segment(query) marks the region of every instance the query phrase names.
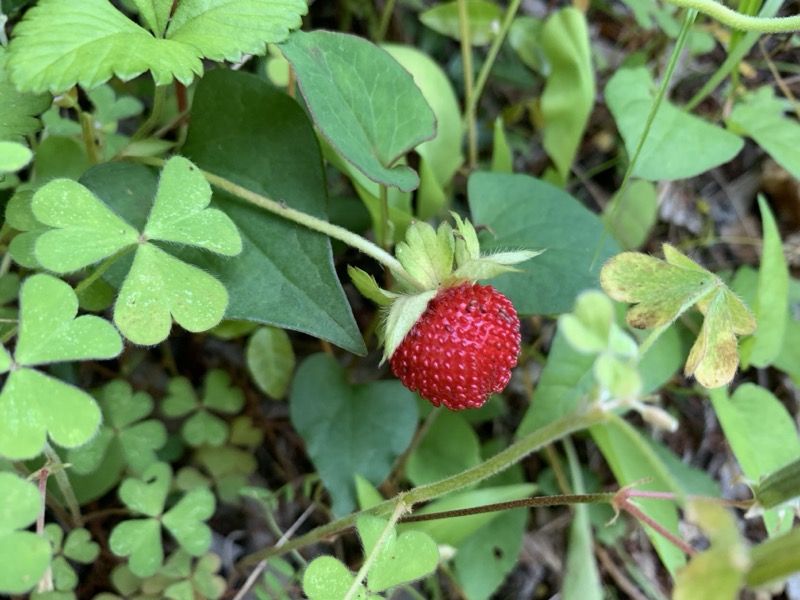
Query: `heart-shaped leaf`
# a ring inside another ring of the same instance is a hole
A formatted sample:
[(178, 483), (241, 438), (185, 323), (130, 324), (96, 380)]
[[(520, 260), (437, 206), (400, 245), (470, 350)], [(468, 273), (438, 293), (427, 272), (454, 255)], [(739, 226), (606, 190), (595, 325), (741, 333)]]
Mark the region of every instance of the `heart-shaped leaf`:
[[(296, 102), (261, 79), (246, 73), (220, 69), (211, 72), (199, 83), (193, 104), (193, 117), (184, 151), (200, 167), (226, 177), (252, 191), (285, 201), (290, 206), (319, 218), (327, 219), (325, 178), (316, 135), (307, 115)], [(300, 331), (328, 340), (352, 352), (366, 353), (364, 343), (333, 266), (329, 237), (308, 230), (217, 190), (214, 203), (234, 220), (243, 238), (243, 253), (234, 261), (197, 254), (193, 258), (223, 282), (232, 297), (226, 317), (254, 321)], [(254, 137), (252, 131), (261, 131), (262, 135)]]
[(15, 37), (11, 45), (9, 65), (15, 84), (22, 90), (61, 92), (77, 84), (91, 89), (114, 75), (124, 80), (132, 79), (147, 70), (151, 71), (157, 85), (165, 85), (176, 79), (186, 85), (203, 72), (202, 58), (239, 61), (243, 54), (264, 54), (267, 43), (276, 43), (285, 39), (291, 29), (299, 27), (307, 6), (305, 0), (212, 0), (200, 3), (180, 2), (165, 29), (164, 8), (144, 10), (145, 21), (153, 30), (155, 37), (125, 16), (106, 0), (44, 0), (26, 14), (24, 20), (14, 28)]
[(96, 432), (100, 422), (100, 411), (93, 399), (81, 390), (33, 369), (21, 368), (10, 374), (0, 395), (0, 455), (17, 460), (33, 458), (41, 452), (48, 435), (58, 445), (69, 448), (85, 444)]
[[(738, 154), (744, 142), (741, 138), (686, 112), (664, 100), (653, 121), (633, 171), (633, 176), (649, 180), (669, 180), (689, 178), (728, 161)], [(646, 67), (619, 69), (608, 82), (605, 89), (606, 100), (623, 138), (629, 156), (633, 156), (642, 134), (655, 97), (655, 87)]]
[[(367, 575), (367, 588), (372, 591), (383, 591), (401, 584), (422, 578), (435, 570), (439, 561), (439, 553), (437, 543), (428, 535), (419, 531), (407, 531), (398, 536), (395, 529), (391, 528), (381, 544), (374, 561)], [(357, 526), (364, 548), (365, 555), (370, 556), (376, 551), (376, 544), (387, 526), (389, 521), (368, 514), (358, 518)]]
[(119, 488), (120, 499), (131, 509), (151, 517), (158, 517), (163, 510), (169, 488), (172, 473), (167, 463), (157, 463), (145, 471), (141, 479), (130, 478), (125, 480)]
[(36, 486), (9, 472), (0, 472), (0, 496), (3, 500), (0, 510), (0, 594), (22, 594), (32, 589), (44, 574), (51, 561), (51, 546), (46, 539), (32, 532), (23, 531), (35, 521), (41, 509), (42, 502)]
[(339, 363), (331, 356), (319, 354), (307, 359), (297, 371), (292, 389), (290, 411), (292, 423), (306, 442), (307, 452), (333, 499), (333, 512), (340, 516), (352, 510), (355, 505), (353, 476), (356, 472), (377, 486), (388, 475), (395, 460), (408, 446), (416, 428), (418, 409), (413, 395), (397, 381), (382, 381), (366, 384), (349, 384)]
[(113, 529), (109, 538), (109, 546), (113, 553), (122, 557), (128, 557), (128, 564), (132, 573), (140, 577), (148, 577), (156, 573), (163, 561), (163, 550), (161, 536), (161, 526), (156, 519), (133, 519), (122, 522)]
[(66, 283), (47, 274), (38, 274), (25, 279), (20, 292), (20, 329), (14, 358), (18, 364), (27, 366), (74, 360), (105, 359), (117, 356), (122, 350), (121, 338), (111, 324), (97, 316), (85, 315), (75, 318), (78, 310), (78, 301), (73, 289)]
[(235, 225), (228, 216), (218, 209), (208, 208), (211, 198), (211, 188), (202, 174), (189, 160), (178, 156), (170, 159), (162, 170), (156, 197), (150, 213), (144, 233), (148, 239), (156, 239), (204, 248), (218, 254), (233, 256), (239, 254), (242, 249), (242, 242)]
[[(303, 577), (303, 591), (310, 600), (340, 600), (345, 597), (353, 584), (355, 578), (346, 566), (332, 556), (321, 556), (312, 561), (305, 570)], [(367, 591), (359, 584), (357, 593), (353, 596), (354, 600), (368, 600)]]
[(34, 155), (27, 146), (17, 142), (0, 140), (0, 176), (18, 171), (27, 165)]
[(55, 228), (38, 236), (35, 247), (36, 258), (45, 268), (58, 273), (73, 272), (106, 258), (125, 247), (136, 243), (139, 232), (112, 211), (85, 187), (70, 179), (57, 179), (48, 183), (37, 191), (32, 200), (31, 209), (38, 222)]
[(209, 330), (222, 320), (228, 301), (228, 294), (220, 282), (205, 272), (174, 257), (152, 244), (145, 244), (138, 249), (132, 266), (121, 288), (114, 310), (114, 320), (124, 336), (136, 344), (151, 345), (161, 342), (168, 336), (174, 318), (176, 322), (187, 330), (196, 332)]
[(354, 36), (324, 31), (305, 33), (297, 30), (279, 47), (292, 66), (305, 100), (319, 129), (341, 155), (373, 181), (405, 191), (411, 191), (419, 185), (419, 178), (411, 168), (395, 163), (418, 144), (434, 137), (436, 129), (435, 117), (410, 75), (385, 51), (365, 40)]
[(168, 512), (163, 515), (162, 522), (164, 526), (173, 536), (185, 551), (194, 556), (200, 556), (209, 549), (211, 542), (211, 530), (203, 522), (213, 515), (215, 508), (215, 499), (213, 493), (207, 489), (199, 488), (189, 492), (178, 501)]

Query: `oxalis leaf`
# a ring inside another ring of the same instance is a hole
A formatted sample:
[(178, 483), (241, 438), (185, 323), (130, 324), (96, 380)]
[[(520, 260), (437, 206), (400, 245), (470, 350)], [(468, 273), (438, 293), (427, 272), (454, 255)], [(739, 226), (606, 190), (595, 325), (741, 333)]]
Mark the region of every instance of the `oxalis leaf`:
[(51, 561), (51, 545), (45, 538), (25, 529), (36, 520), (41, 504), (41, 499), (35, 485), (24, 480), (12, 473), (2, 472), (0, 476), (0, 495), (3, 499), (3, 505), (0, 511), (0, 594), (21, 594), (33, 588), (45, 572)]
[(140, 577), (147, 577), (154, 574), (161, 567), (164, 555), (161, 540), (161, 524), (173, 535), (183, 549), (193, 556), (199, 556), (207, 551), (211, 541), (211, 531), (204, 522), (214, 513), (215, 503), (213, 494), (207, 489), (199, 488), (187, 493), (168, 511), (163, 512), (172, 477), (172, 471), (167, 463), (156, 463), (147, 470), (141, 479), (127, 479), (119, 488), (120, 499), (131, 509), (144, 514), (147, 518), (124, 521), (115, 527), (109, 538), (110, 549), (118, 556), (129, 556), (129, 565), (132, 572)]
[(0, 455), (16, 460), (33, 458), (40, 453), (48, 436), (60, 446), (74, 447), (84, 444), (94, 435), (100, 422), (100, 411), (93, 399), (83, 391), (31, 368), (36, 365), (75, 360), (115, 358), (121, 351), (122, 345), (119, 335), (112, 325), (100, 317), (85, 315), (76, 318), (78, 307), (77, 297), (68, 284), (49, 275), (39, 274), (28, 278), (22, 285), (20, 295), (20, 326), (14, 362), (5, 349), (0, 349), (0, 372), (11, 371), (0, 395)]
[(264, 54), (267, 44), (282, 42), (291, 30), (299, 27), (307, 6), (305, 0), (213, 0), (178, 3), (165, 31), (166, 17), (163, 8), (156, 15), (156, 9), (143, 10), (143, 18), (155, 35), (128, 19), (107, 0), (43, 0), (26, 13), (24, 20), (15, 27), (9, 61), (12, 80), (21, 91), (41, 92), (47, 90), (61, 92), (77, 84), (90, 89), (115, 76), (127, 81), (149, 70), (157, 85), (165, 85), (176, 79), (186, 85), (203, 72), (202, 59), (239, 61), (243, 54)]
[(114, 310), (114, 319), (121, 332), (134, 343), (145, 345), (157, 344), (167, 338), (173, 319), (189, 331), (206, 331), (222, 321), (228, 301), (228, 295), (222, 284), (209, 274), (172, 256), (151, 242), (157, 240), (201, 248), (221, 255), (232, 256), (241, 252), (242, 243), (235, 225), (222, 211), (208, 207), (211, 199), (211, 187), (196, 167), (184, 157), (174, 157), (165, 164), (151, 211), (142, 233), (126, 222), (81, 184), (70, 180), (54, 180), (38, 190), (31, 203), (33, 215), (41, 223), (54, 229), (38, 234), (33, 243), (35, 258), (43, 267), (59, 273), (75, 271), (95, 263), (127, 248), (137, 248), (133, 263), (121, 286)]
[(373, 181), (405, 191), (411, 191), (419, 185), (419, 177), (410, 167), (395, 164), (399, 158), (419, 144), (434, 137), (436, 130), (435, 116), (409, 74), (385, 51), (363, 39), (344, 34), (321, 31), (306, 33), (298, 31), (279, 47), (294, 69), (298, 83), (315, 122), (322, 133), (346, 160)]
[(605, 291), (615, 300), (636, 304), (629, 310), (626, 319), (630, 326), (642, 329), (650, 328), (654, 330), (646, 345), (651, 343), (682, 314), (695, 305), (706, 316), (701, 331), (691, 350), (685, 366), (685, 375), (694, 375), (700, 384), (708, 388), (715, 388), (727, 384), (733, 377), (739, 362), (736, 334), (743, 335), (754, 333), (756, 325), (753, 315), (740, 299), (717, 277), (669, 245), (663, 244), (664, 261), (639, 253), (627, 252), (617, 255), (606, 263), (601, 270), (600, 281)]

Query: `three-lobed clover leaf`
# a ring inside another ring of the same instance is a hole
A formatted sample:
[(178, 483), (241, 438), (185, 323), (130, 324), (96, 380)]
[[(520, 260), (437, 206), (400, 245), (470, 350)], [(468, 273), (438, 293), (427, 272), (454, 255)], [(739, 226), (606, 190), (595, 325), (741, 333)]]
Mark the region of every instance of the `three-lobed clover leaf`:
[(91, 564), (98, 556), (100, 549), (99, 545), (91, 540), (91, 536), (88, 530), (82, 528), (71, 530), (64, 542), (64, 531), (59, 525), (51, 523), (45, 526), (45, 536), (49, 539), (53, 549), (53, 560), (51, 566), (55, 591), (70, 591), (75, 589), (79, 582), (78, 577), (69, 561), (85, 564)]
[(242, 390), (230, 384), (230, 377), (222, 370), (211, 370), (205, 378), (202, 399), (198, 398), (189, 380), (182, 377), (173, 378), (168, 385), (168, 396), (164, 399), (162, 410), (167, 417), (182, 417), (191, 413), (182, 426), (181, 433), (186, 442), (195, 447), (203, 445), (220, 446), (227, 440), (229, 429), (227, 423), (210, 411), (232, 415), (238, 413), (244, 405), (244, 396)]
[(12, 80), (20, 90), (63, 92), (78, 83), (89, 90), (114, 76), (127, 81), (149, 70), (157, 85), (167, 85), (175, 79), (186, 85), (203, 72), (202, 59), (239, 61), (244, 54), (265, 54), (267, 43), (279, 43), (301, 24), (301, 16), (307, 12), (306, 0), (212, 0), (177, 3), (174, 13), (170, 15), (171, 2), (135, 2), (149, 31), (127, 18), (109, 0), (41, 0), (14, 29), (14, 37), (9, 48), (9, 65)]
[[(156, 240), (201, 248), (226, 256), (233, 256), (241, 253), (242, 243), (235, 224), (220, 210), (209, 208), (211, 189), (201, 172), (189, 161), (181, 157), (172, 157), (164, 166), (156, 195), (147, 223), (141, 233), (121, 218), (86, 188), (75, 181), (63, 179), (51, 181), (36, 192), (30, 204), (32, 214), (38, 222), (52, 228), (44, 231), (34, 229), (23, 235), (26, 247), (33, 245), (34, 260), (43, 267), (58, 273), (68, 273), (84, 268), (127, 249), (136, 249), (133, 263), (121, 286), (114, 310), (114, 321), (125, 337), (137, 344), (148, 345), (160, 343), (168, 336), (173, 319), (184, 328), (193, 332), (209, 330), (223, 319), (229, 297), (222, 284), (206, 272), (178, 259), (151, 242)], [(21, 199), (14, 208), (22, 227), (29, 226), (23, 203)]]
[(11, 371), (0, 394), (0, 455), (16, 460), (33, 458), (41, 452), (48, 436), (58, 445), (71, 448), (84, 444), (95, 434), (100, 422), (100, 411), (96, 403), (86, 392), (34, 369), (33, 366), (67, 361), (112, 358), (122, 351), (120, 335), (108, 321), (93, 315), (77, 316), (78, 301), (73, 289), (66, 283), (48, 274), (36, 274), (23, 281), (20, 293), (19, 333), (14, 358), (4, 349), (0, 347), (0, 373)]
[(47, 540), (25, 529), (35, 521), (41, 508), (42, 501), (36, 486), (11, 473), (0, 471), (0, 497), (3, 501), (0, 505), (0, 594), (22, 594), (33, 588), (43, 575), (50, 564), (51, 556), (51, 547)]
[(72, 450), (67, 454), (67, 460), (72, 466), (73, 471), (83, 475), (101, 471), (101, 477), (110, 479), (113, 485), (127, 466), (134, 474), (140, 474), (157, 461), (156, 451), (165, 445), (167, 438), (166, 426), (156, 419), (143, 420), (153, 412), (153, 401), (147, 393), (141, 391), (134, 393), (130, 385), (124, 380), (113, 380), (95, 393), (104, 416), (104, 422), (97, 434), (88, 444)]
[(110, 549), (117, 555), (129, 557), (129, 567), (134, 574), (140, 577), (148, 577), (156, 573), (162, 565), (164, 554), (161, 537), (161, 525), (165, 527), (184, 550), (193, 556), (200, 556), (208, 550), (211, 542), (211, 531), (204, 522), (214, 514), (215, 500), (211, 492), (203, 488), (197, 488), (183, 495), (177, 503), (165, 512), (165, 504), (172, 480), (172, 471), (167, 463), (156, 463), (146, 470), (141, 479), (126, 479), (119, 488), (119, 495), (124, 504), (134, 511), (143, 514), (145, 518), (124, 521), (115, 527), (109, 538)]
[(601, 270), (600, 282), (605, 291), (615, 300), (636, 304), (627, 312), (626, 320), (633, 327), (654, 329), (651, 335), (643, 346), (643, 350), (672, 323), (692, 306), (696, 306), (705, 316), (701, 331), (691, 350), (685, 366), (686, 376), (694, 375), (700, 384), (708, 388), (720, 387), (731, 381), (738, 366), (739, 358), (736, 335), (751, 335), (756, 329), (755, 319), (745, 304), (715, 275), (690, 259), (668, 244), (663, 244), (664, 261), (640, 253), (630, 252), (621, 253), (608, 261)]
[(193, 467), (183, 467), (176, 476), (176, 484), (179, 489), (190, 490), (199, 487), (209, 487), (213, 484), (217, 489), (217, 495), (221, 501), (233, 504), (239, 501), (240, 492), (247, 484), (247, 477), (257, 470), (257, 462), (253, 454), (241, 449), (226, 445), (218, 447), (206, 446), (199, 448), (195, 453), (193, 458), (202, 468), (203, 473)]

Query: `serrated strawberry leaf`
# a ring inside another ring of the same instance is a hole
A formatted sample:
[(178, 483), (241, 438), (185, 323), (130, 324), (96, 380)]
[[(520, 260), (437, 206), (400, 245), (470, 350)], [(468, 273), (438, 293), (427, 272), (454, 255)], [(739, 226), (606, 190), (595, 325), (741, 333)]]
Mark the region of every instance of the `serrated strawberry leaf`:
[(25, 531), (37, 518), (41, 505), (41, 499), (36, 486), (11, 473), (4, 472), (0, 474), (0, 497), (4, 498), (0, 512), (0, 594), (23, 594), (35, 586), (45, 572), (51, 561), (51, 546), (46, 539), (30, 531)]
[(186, 85), (203, 72), (202, 58), (238, 61), (244, 53), (264, 54), (267, 44), (282, 42), (291, 30), (299, 27), (307, 6), (303, 0), (211, 0), (201, 3), (179, 2), (163, 38), (159, 36), (166, 19), (164, 3), (145, 9), (143, 15), (146, 24), (158, 32), (156, 37), (126, 17), (106, 0), (43, 0), (28, 12), (14, 30), (15, 36), (10, 46), (9, 66), (14, 83), (23, 91), (63, 91), (77, 84), (90, 89), (115, 76), (127, 81), (149, 70), (157, 85), (165, 85), (176, 79)]
[(312, 115), (321, 132), (343, 157), (373, 181), (408, 192), (418, 187), (420, 178), (410, 167), (397, 164), (398, 159), (419, 144), (434, 137), (436, 130), (435, 116), (409, 74), (385, 51), (365, 40), (351, 35), (322, 31), (307, 33), (296, 31), (279, 47), (293, 68), (301, 90)]
[(9, 72), (7, 66), (8, 53), (6, 47), (0, 45), (0, 105), (4, 109), (0, 113), (0, 140), (9, 140), (22, 142), (25, 136), (32, 134), (41, 129), (41, 121), (36, 117), (50, 106), (52, 99), (49, 94), (33, 94), (20, 92), (8, 79)]

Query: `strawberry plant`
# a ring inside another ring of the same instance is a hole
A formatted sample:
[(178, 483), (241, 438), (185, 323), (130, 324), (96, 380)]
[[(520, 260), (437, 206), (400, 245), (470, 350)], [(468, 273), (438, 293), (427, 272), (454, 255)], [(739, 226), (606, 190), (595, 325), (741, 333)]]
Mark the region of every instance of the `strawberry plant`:
[(797, 394), (800, 339), (795, 229), (800, 228), (796, 63), (800, 17), (776, 0), (729, 7), (711, 0), (578, 3), (561, 8), (494, 0), (327, 2), (296, 0), (7, 0), (0, 3), (0, 321), (0, 594), (37, 598), (309, 598), (315, 600), (399, 598), (613, 597), (711, 599), (791, 595), (800, 566)]

